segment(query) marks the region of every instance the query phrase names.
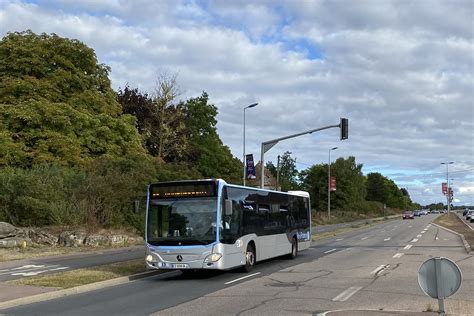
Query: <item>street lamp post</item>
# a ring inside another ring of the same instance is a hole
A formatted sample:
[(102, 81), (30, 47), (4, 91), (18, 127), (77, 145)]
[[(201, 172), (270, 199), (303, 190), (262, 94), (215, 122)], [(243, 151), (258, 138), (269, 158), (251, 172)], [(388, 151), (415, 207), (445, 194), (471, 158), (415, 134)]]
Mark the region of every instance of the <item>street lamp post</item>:
[(447, 200), (447, 207), (448, 215), (450, 212), (450, 197), (449, 174), (449, 166), (450, 164), (454, 164), (454, 162), (450, 161), (452, 162), (444, 162), (440, 164), (445, 165), (446, 165), (446, 178), (447, 184), (446, 182), (447, 188), (446, 196)]
[(330, 196), (331, 192), (330, 183), (330, 177), (331, 179), (330, 172), (331, 156), (331, 152), (332, 150), (336, 150), (339, 147), (334, 147), (330, 149), (329, 148), (328, 155), (328, 219), (330, 219), (330, 205), (331, 201)]
[(246, 161), (245, 142), (245, 127), (246, 121), (245, 110), (249, 108), (252, 108), (258, 105), (258, 103), (254, 103), (244, 107), (243, 112), (244, 112), (243, 116), (243, 184), (245, 187), (246, 183)]

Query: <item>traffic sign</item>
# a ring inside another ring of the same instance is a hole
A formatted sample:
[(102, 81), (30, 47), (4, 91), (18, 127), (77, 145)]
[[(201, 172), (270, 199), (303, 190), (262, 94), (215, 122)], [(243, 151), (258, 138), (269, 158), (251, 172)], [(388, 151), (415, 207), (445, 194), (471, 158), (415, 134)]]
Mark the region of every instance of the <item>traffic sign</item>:
[(461, 272), (456, 263), (447, 258), (439, 257), (431, 258), (425, 261), (420, 267), (418, 273), (418, 281), (420, 286), (425, 294), (430, 296), (430, 297), (438, 299), (440, 313), (444, 314), (444, 299), (454, 294), (460, 287), (462, 280)]
[(330, 177), (330, 191), (336, 191), (336, 178), (334, 177)]

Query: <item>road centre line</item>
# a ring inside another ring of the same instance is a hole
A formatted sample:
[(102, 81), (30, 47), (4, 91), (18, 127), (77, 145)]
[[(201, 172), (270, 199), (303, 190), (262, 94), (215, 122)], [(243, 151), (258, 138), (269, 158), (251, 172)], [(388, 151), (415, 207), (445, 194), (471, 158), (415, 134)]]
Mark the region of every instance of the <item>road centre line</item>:
[(399, 258), (405, 254), (403, 253), (397, 253), (392, 257), (395, 258)]
[(329, 250), (324, 252), (325, 254), (330, 253), (337, 250), (336, 248)]
[(420, 234), (416, 236), (418, 237), (416, 238), (419, 238), (423, 236)]
[(415, 238), (410, 242), (414, 242), (412, 243), (419, 241), (417, 240), (419, 239)]
[(341, 241), (345, 238), (339, 238), (334, 241)]
[(240, 278), (230, 281), (229, 281), (225, 283), (223, 283), (227, 285), (244, 279), (260, 274), (262, 272), (256, 272), (258, 273), (254, 273)]
[(409, 244), (407, 245), (402, 249), (406, 250), (410, 249), (412, 246), (413, 245)]
[(420, 232), (422, 233), (420, 234), (423, 234), (427, 231), (424, 230)]
[(387, 237), (389, 238), (384, 239), (384, 241), (388, 241), (392, 238), (391, 237)]
[(363, 288), (361, 287), (349, 287), (349, 288), (345, 290), (341, 293), (332, 299), (332, 301), (345, 301), (348, 299), (361, 289)]
[(360, 239), (362, 240), (368, 239), (368, 236), (364, 237)]

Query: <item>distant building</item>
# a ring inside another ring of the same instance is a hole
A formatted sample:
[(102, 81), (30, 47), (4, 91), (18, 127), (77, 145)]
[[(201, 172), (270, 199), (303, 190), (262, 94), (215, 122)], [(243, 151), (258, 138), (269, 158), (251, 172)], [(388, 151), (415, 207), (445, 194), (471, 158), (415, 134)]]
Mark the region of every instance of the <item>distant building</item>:
[[(265, 168), (264, 173), (264, 185), (265, 189), (276, 190), (277, 188), (277, 182), (275, 177), (270, 173), (268, 169)], [(260, 187), (261, 164), (260, 162), (259, 162), (258, 162), (255, 167), (256, 173), (256, 178), (254, 179), (247, 179), (246, 181), (246, 185), (249, 186), (256, 187)]]

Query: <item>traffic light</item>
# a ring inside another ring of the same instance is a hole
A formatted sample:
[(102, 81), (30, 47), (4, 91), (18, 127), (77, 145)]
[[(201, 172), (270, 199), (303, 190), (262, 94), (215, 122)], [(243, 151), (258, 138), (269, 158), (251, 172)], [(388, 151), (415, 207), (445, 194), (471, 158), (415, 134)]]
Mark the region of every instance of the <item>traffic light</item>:
[(340, 121), (340, 140), (343, 140), (348, 139), (348, 119), (346, 118), (341, 118)]

